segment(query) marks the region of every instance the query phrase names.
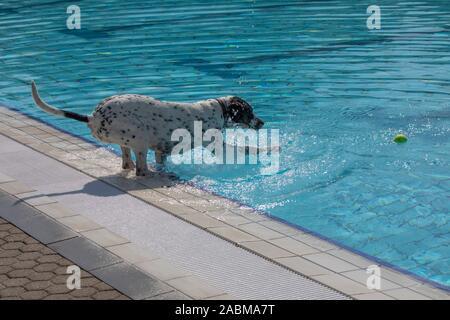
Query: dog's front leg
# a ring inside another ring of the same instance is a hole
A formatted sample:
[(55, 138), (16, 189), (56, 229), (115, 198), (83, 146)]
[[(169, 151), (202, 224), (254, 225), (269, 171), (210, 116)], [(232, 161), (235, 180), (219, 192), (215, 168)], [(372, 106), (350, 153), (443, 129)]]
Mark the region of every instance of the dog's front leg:
[(135, 167), (134, 163), (131, 158), (131, 152), (130, 148), (123, 146), (121, 146), (122, 156), (122, 167), (125, 171), (126, 170), (134, 169)]
[(136, 176), (145, 176), (149, 174), (149, 172), (147, 164), (147, 156), (148, 150), (147, 146), (142, 148), (136, 148), (133, 150), (135, 154), (136, 158)]
[(167, 157), (167, 153), (166, 153), (162, 151), (156, 150), (155, 153), (155, 160), (157, 164), (164, 164), (164, 161), (165, 163)]

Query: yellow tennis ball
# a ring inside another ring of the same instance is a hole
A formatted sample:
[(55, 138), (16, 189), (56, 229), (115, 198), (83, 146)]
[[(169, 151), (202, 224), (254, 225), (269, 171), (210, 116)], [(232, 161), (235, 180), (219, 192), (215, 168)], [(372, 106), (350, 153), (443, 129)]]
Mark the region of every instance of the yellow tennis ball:
[(408, 139), (406, 135), (402, 134), (398, 134), (394, 137), (393, 141), (397, 143), (403, 143), (407, 142)]

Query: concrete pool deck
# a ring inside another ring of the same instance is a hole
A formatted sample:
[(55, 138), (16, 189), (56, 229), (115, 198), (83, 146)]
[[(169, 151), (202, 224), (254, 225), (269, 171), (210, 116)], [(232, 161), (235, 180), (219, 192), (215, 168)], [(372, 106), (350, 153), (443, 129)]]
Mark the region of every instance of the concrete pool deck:
[(449, 293), (408, 275), (386, 267), (381, 267), (381, 290), (371, 290), (366, 287), (366, 268), (377, 263), (324, 240), (258, 213), (251, 209), (177, 181), (164, 174), (156, 173), (150, 178), (137, 178), (120, 170), (120, 158), (106, 150), (5, 107), (0, 107), (0, 189), (22, 200), (78, 234), (193, 299), (215, 298), (258, 299), (343, 299), (350, 297), (356, 299), (450, 299)]

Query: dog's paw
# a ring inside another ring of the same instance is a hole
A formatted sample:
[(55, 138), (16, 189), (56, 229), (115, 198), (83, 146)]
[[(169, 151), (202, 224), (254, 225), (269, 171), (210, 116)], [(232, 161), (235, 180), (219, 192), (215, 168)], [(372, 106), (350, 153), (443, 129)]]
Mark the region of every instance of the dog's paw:
[(150, 176), (151, 172), (147, 169), (137, 169), (136, 172), (136, 176), (141, 177), (146, 177)]
[(125, 170), (131, 170), (135, 169), (135, 166), (133, 162), (126, 162), (128, 163), (123, 163), (122, 165), (122, 169)]

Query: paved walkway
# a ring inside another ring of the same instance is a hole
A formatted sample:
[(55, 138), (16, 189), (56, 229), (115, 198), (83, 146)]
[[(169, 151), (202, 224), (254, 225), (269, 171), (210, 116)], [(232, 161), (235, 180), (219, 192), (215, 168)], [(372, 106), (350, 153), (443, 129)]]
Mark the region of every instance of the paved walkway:
[(129, 298), (84, 270), (81, 270), (81, 289), (71, 290), (67, 288), (66, 282), (69, 275), (66, 273), (67, 267), (75, 264), (64, 258), (48, 247), (28, 235), (5, 220), (0, 218), (0, 300), (7, 299), (64, 299), (94, 299), (98, 300), (127, 299)]
[(158, 173), (147, 179), (124, 177), (120, 170), (119, 158), (84, 141), (0, 106), (0, 132), (10, 138), (0, 136), (0, 171), (9, 176), (0, 182), (0, 188), (16, 196), (86, 238), (192, 298), (291, 299), (345, 299), (349, 296), (358, 299), (448, 299), (448, 294), (415, 279), (386, 267), (382, 267), (382, 290), (369, 290), (365, 284), (367, 277), (365, 268), (374, 262), (312, 235), (273, 220), (224, 199), (178, 183), (172, 183)]
[[(112, 299), (119, 296), (118, 291), (132, 299), (188, 299), (191, 298), (181, 293), (173, 287), (135, 267), (123, 259), (52, 218), (42, 212), (22, 199), (4, 192), (0, 190), (0, 218), (5, 230), (5, 244), (0, 246), (4, 251), (0, 257), (0, 265), (4, 266), (0, 273), (6, 282), (5, 294), (12, 298), (21, 298), (22, 289), (18, 288), (19, 284), (27, 282), (26, 279), (36, 281), (46, 281), (53, 280), (52, 273), (58, 277), (55, 281), (59, 284), (58, 288), (50, 288), (52, 294), (57, 292), (72, 295), (84, 295), (81, 288), (75, 293), (68, 289), (61, 281), (68, 265), (75, 266), (83, 270), (82, 274), (84, 278), (95, 277), (104, 284), (103, 290), (110, 291), (113, 287), (117, 291), (99, 294), (94, 298), (101, 299)], [(24, 186), (15, 181), (0, 183), (0, 189), (6, 185), (25, 190)], [(88, 289), (94, 282), (90, 278), (86, 283), (82, 277), (81, 287), (92, 293), (94, 288)], [(63, 207), (57, 207), (57, 203), (51, 202), (53, 213), (64, 214)], [(103, 234), (102, 241), (114, 239), (113, 234)], [(30, 286), (36, 289), (46, 284), (39, 282)], [(6, 175), (0, 175), (0, 181), (11, 180)], [(52, 296), (51, 299), (58, 298), (64, 299), (70, 296)], [(19, 278), (18, 282), (12, 278)], [(8, 289), (9, 286), (16, 289)]]
[[(50, 215), (84, 237), (99, 241), (113, 254), (151, 273), (188, 296), (197, 299), (212, 297), (226, 298), (227, 293), (239, 299), (347, 299), (344, 295), (285, 269), (218, 238), (190, 224), (170, 215), (102, 182), (87, 176), (56, 161), (0, 135), (0, 173), (14, 180), (9, 182), (7, 177), (0, 181), (0, 189), (10, 193)], [(113, 231), (105, 238), (100, 230)], [(50, 208), (56, 204), (60, 206), (56, 213)], [(32, 225), (28, 222), (23, 227), (33, 229)]]

